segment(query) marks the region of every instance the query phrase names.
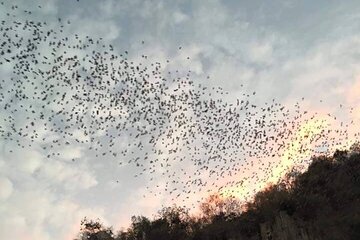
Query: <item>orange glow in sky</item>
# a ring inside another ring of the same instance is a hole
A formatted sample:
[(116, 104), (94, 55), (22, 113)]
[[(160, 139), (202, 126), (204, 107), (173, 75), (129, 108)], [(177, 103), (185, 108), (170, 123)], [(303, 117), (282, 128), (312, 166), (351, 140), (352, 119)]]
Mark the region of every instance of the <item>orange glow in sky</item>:
[[(252, 167), (246, 170), (245, 174), (241, 176), (244, 180), (241, 185), (223, 188), (220, 193), (224, 196), (233, 196), (238, 198), (239, 200), (244, 201), (248, 200), (252, 197), (254, 193), (263, 189), (271, 184), (277, 183), (279, 179), (285, 175), (290, 169), (296, 166), (306, 167), (307, 164), (310, 158), (318, 152), (326, 152), (326, 150), (330, 150), (326, 144), (318, 150), (319, 146), (323, 139), (327, 139), (327, 136), (321, 137), (330, 130), (331, 122), (332, 121), (329, 116), (317, 115), (317, 116), (300, 124), (300, 126), (292, 130), (291, 134), (287, 141), (286, 145), (280, 151), (278, 156), (273, 157), (269, 156), (269, 159), (265, 159), (269, 162), (269, 167), (264, 171), (261, 167), (262, 160), (254, 160), (254, 163)], [(257, 178), (252, 177), (256, 174)]]

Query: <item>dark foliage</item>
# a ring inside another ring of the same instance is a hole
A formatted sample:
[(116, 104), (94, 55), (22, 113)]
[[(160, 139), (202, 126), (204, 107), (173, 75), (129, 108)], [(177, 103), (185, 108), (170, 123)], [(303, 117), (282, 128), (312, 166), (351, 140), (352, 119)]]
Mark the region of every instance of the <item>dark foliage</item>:
[(169, 240), (200, 240), (251, 239), (259, 239), (259, 225), (264, 222), (272, 222), (280, 211), (284, 211), (294, 219), (313, 226), (317, 235), (328, 240), (338, 240), (343, 239), (356, 240), (360, 239), (360, 144), (356, 144), (347, 151), (336, 151), (332, 157), (323, 156), (314, 158), (306, 172), (302, 173), (295, 171), (291, 171), (278, 183), (256, 194), (253, 201), (246, 204), (246, 211), (241, 211), (240, 203), (232, 198), (226, 199), (213, 194), (200, 207), (202, 214), (197, 217), (190, 216), (186, 209), (174, 206), (162, 209), (154, 220), (141, 216), (132, 218), (132, 223), (128, 230), (114, 235), (111, 229), (104, 227), (97, 221), (89, 221), (85, 219), (82, 224), (80, 239), (103, 240), (158, 240), (164, 239)]

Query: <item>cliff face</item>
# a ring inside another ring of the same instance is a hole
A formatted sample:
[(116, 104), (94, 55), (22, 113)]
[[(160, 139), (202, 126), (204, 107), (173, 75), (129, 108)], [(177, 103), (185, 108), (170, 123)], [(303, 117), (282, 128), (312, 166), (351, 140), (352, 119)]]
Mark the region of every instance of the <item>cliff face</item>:
[(309, 227), (299, 221), (295, 221), (288, 215), (284, 212), (280, 212), (273, 222), (269, 222), (261, 224), (260, 227), (261, 236), (261, 240), (322, 240), (322, 239), (315, 237), (315, 232)]

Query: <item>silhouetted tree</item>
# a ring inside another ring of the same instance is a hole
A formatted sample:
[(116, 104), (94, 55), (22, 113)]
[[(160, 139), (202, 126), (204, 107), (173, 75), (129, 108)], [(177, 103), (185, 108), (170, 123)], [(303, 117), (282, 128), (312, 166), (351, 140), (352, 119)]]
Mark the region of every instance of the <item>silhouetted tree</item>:
[(259, 225), (264, 222), (272, 222), (281, 211), (285, 211), (295, 219), (312, 226), (316, 234), (325, 240), (360, 239), (360, 144), (356, 143), (348, 150), (337, 150), (332, 157), (328, 156), (314, 157), (307, 170), (302, 172), (297, 169), (293, 169), (289, 172), (276, 184), (269, 186), (255, 195), (253, 201), (246, 203), (246, 210), (242, 212), (240, 203), (234, 198), (228, 198), (215, 194), (209, 196), (204, 202), (200, 204), (201, 216), (193, 217), (189, 215), (188, 209), (175, 206), (162, 208), (153, 221), (143, 216), (132, 217), (132, 223), (127, 231), (121, 231), (115, 237), (111, 228), (104, 227), (99, 221), (90, 221), (85, 218), (82, 222), (80, 240), (166, 240), (210, 240), (241, 239), (246, 240), (259, 239)]
[(204, 202), (200, 204), (200, 209), (204, 219), (203, 220), (207, 222), (210, 222), (214, 220), (214, 218), (220, 219), (221, 218), (229, 218), (237, 216), (241, 211), (241, 206), (238, 200), (234, 198), (230, 197), (223, 197), (218, 194), (212, 194)]
[(79, 236), (81, 240), (110, 240), (114, 239), (114, 235), (112, 229), (110, 228), (104, 227), (102, 223), (98, 220), (89, 220), (85, 217), (81, 222), (81, 228)]

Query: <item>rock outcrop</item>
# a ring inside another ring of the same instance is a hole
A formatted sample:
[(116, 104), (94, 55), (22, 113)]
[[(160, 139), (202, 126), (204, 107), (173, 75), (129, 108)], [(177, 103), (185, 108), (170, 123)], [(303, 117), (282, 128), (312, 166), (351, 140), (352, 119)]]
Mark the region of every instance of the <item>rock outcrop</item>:
[(315, 236), (315, 232), (308, 226), (300, 221), (296, 221), (284, 212), (280, 212), (273, 222), (269, 222), (261, 224), (260, 226), (261, 240), (323, 240)]

